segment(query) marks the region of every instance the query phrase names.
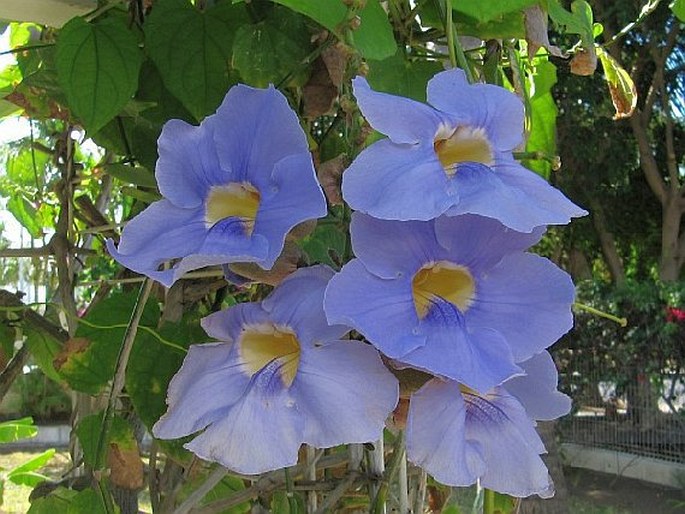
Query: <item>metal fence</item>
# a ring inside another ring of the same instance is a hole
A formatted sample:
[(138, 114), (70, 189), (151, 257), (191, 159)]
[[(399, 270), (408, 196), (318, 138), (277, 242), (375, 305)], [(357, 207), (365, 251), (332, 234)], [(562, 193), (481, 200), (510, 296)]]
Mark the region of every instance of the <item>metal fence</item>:
[(575, 400), (572, 413), (561, 420), (560, 425), (562, 441), (625, 452), (685, 464), (685, 373), (673, 373), (649, 377), (636, 371), (633, 376), (617, 378), (597, 367), (583, 370), (562, 370), (560, 377), (560, 387)]

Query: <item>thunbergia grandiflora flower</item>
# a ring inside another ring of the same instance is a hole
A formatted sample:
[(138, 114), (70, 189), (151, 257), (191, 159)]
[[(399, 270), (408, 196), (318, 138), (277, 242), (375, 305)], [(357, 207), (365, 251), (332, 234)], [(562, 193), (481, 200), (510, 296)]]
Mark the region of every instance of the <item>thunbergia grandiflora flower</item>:
[(514, 496), (523, 497), (535, 494), (545, 498), (553, 495), (554, 489), (546, 468), (539, 455), (546, 452), (544, 446), (535, 430), (535, 420), (552, 420), (568, 413), (571, 405), (570, 398), (556, 390), (557, 374), (555, 366), (548, 352), (541, 352), (521, 364), (527, 375), (514, 377), (484, 394), (479, 393), (452, 380), (432, 379), (411, 396), (407, 421), (407, 458), (422, 467), (440, 483), (455, 486), (468, 486), (479, 480), (483, 487)]
[(469, 85), (462, 70), (454, 69), (439, 73), (429, 81), (427, 91), (428, 105), (410, 99), (373, 91), (363, 77), (353, 79), (354, 91), (360, 109), (373, 128), (389, 137), (366, 148), (343, 174), (342, 196), (352, 208), (377, 218), (399, 220), (429, 220), (442, 215), (476, 214), (492, 218), (517, 231), (530, 232), (537, 226), (568, 223), (570, 218), (587, 214), (539, 176), (523, 167), (513, 158), (512, 150), (523, 141), (524, 108), (520, 100), (512, 93), (501, 87), (487, 84)]
[(168, 411), (153, 427), (154, 436), (165, 439), (181, 437), (205, 430), (184, 446), (202, 458), (218, 462), (230, 469), (245, 474), (256, 474), (293, 465), (297, 462), (298, 450), (302, 443), (323, 447), (377, 440), (381, 437), (386, 416), (394, 409), (398, 399), (398, 381), (383, 365), (377, 352), (372, 346), (359, 342), (340, 339), (350, 328), (338, 325), (328, 326), (323, 309), (323, 292), (334, 271), (324, 265), (301, 269), (291, 275), (260, 303), (243, 303), (204, 318), (201, 324), (207, 333), (222, 342), (192, 345), (182, 367), (171, 381), (168, 392)]
[[(187, 271), (211, 265), (239, 262), (255, 262), (264, 269), (271, 268), (282, 249), (287, 232), (301, 221), (326, 216), (326, 202), (316, 177), (304, 132), (284, 96), (274, 88), (259, 89), (238, 85), (230, 90), (215, 114), (208, 117), (197, 127), (178, 120), (171, 120), (165, 124), (158, 142), (159, 156), (156, 168), (156, 178), (163, 200), (154, 203), (127, 224), (122, 233), (118, 249), (111, 240), (106, 244), (112, 256), (123, 265), (169, 286)], [(172, 259), (180, 259), (171, 269), (159, 270), (160, 265)]]
[(325, 296), (325, 309), (329, 321), (354, 327), (387, 356), (438, 376), (452, 379), (482, 393), (523, 372), (518, 364), (551, 345), (572, 326), (571, 306), (574, 300), (574, 288), (570, 277), (548, 260), (524, 251), (539, 240), (544, 230), (539, 228), (530, 233), (514, 232), (493, 219), (470, 215), (443, 217), (427, 222), (415, 221), (407, 222), (379, 220), (355, 212), (351, 224), (352, 245), (357, 258), (349, 262), (330, 282)]

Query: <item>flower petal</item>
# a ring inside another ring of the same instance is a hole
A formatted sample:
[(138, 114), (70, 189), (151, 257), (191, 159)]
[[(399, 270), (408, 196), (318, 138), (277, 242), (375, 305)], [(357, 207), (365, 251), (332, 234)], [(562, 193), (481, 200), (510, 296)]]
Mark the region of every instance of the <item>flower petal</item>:
[(376, 350), (371, 346), (354, 341), (336, 341), (303, 354), (297, 376), (292, 387), (292, 395), (296, 396), (298, 409), (306, 420), (304, 439), (306, 443), (319, 447), (329, 447), (341, 444), (373, 441), (381, 437), (386, 418), (398, 403), (398, 381), (383, 365)]
[(286, 157), (275, 163), (267, 189), (263, 190), (262, 201), (256, 217), (253, 235), (262, 235), (269, 243), (267, 255), (263, 261), (259, 263), (264, 269), (270, 269), (273, 265), (283, 249), (286, 235), (290, 230), (302, 221), (324, 217), (327, 213), (327, 207), (325, 198), (316, 178), (310, 154), (306, 152)]
[(407, 458), (413, 463), (421, 467), (441, 483), (456, 486), (468, 486), (474, 483), (478, 477), (485, 473), (486, 462), (476, 454), (470, 452), (468, 461), (465, 436), (466, 411), (463, 399), (457, 382), (434, 379), (428, 382), (415, 393), (411, 397), (407, 422)]
[(501, 260), (498, 265), (479, 278), (477, 292), (473, 302), (466, 314), (468, 326), (494, 329), (501, 333), (506, 339), (516, 362), (524, 361), (548, 347), (571, 328), (573, 324), (571, 308), (576, 293), (571, 279), (567, 274), (545, 258), (530, 254), (511, 254)]
[(442, 216), (435, 221), (435, 232), (437, 239), (442, 246), (446, 248), (451, 260), (469, 269), (472, 274), (476, 274), (480, 270), (488, 270), (495, 265), (507, 254), (524, 251), (538, 242), (545, 231), (545, 227), (538, 227), (529, 233), (515, 232), (494, 219), (473, 215), (462, 215), (458, 216)]
[(455, 117), (462, 124), (484, 128), (493, 147), (500, 151), (511, 151), (520, 143), (523, 137), (524, 106), (516, 95), (501, 87), (488, 84), (469, 84), (462, 69), (454, 68), (437, 74), (428, 82), (427, 91), (427, 98), (429, 103), (436, 108)]
[(267, 389), (256, 386), (254, 379), (251, 386), (245, 395), (233, 405), (224, 417), (214, 422), (200, 435), (184, 446), (203, 459), (215, 461), (236, 472), (251, 475), (291, 466), (297, 463), (299, 448), (303, 440), (304, 422), (289, 391), (284, 387)]
[(230, 168), (222, 169), (219, 164), (213, 139), (213, 131), (209, 122), (205, 121), (199, 127), (191, 125), (181, 120), (172, 119), (165, 123), (158, 141), (159, 158), (156, 164), (156, 177), (160, 192), (177, 207), (190, 208), (198, 208), (202, 206), (211, 186), (231, 182)]
[(269, 322), (271, 319), (269, 315), (262, 307), (260, 303), (251, 302), (249, 303), (239, 303), (229, 308), (211, 314), (201, 319), (201, 326), (209, 336), (221, 341), (230, 342), (236, 342), (244, 328)]
[(405, 275), (412, 277), (421, 267), (430, 262), (447, 258), (447, 252), (437, 241), (432, 222), (409, 221), (403, 222), (391, 220), (380, 220), (355, 211), (352, 216), (352, 220), (350, 230), (354, 252), (368, 270), (380, 278), (399, 278)]
[(342, 191), (344, 199), (354, 209), (382, 219), (411, 220), (429, 220), (437, 217), (458, 201), (459, 194), (445, 173), (433, 150), (432, 144), (415, 146), (396, 144), (386, 139), (377, 142), (362, 151), (343, 174)]
[(210, 122), (214, 129), (214, 139), (219, 160), (223, 168), (232, 170), (236, 181), (246, 181), (260, 189), (269, 186), (271, 171), (280, 160), (288, 156), (301, 153), (309, 154), (306, 137), (300, 126), (296, 115), (283, 95), (272, 86), (266, 89), (257, 89), (239, 84), (230, 89), (223, 102)]
[(548, 352), (544, 351), (519, 364), (527, 374), (513, 378), (504, 383), (503, 387), (523, 405), (529, 417), (536, 420), (551, 420), (556, 419), (569, 413), (571, 408), (571, 398), (557, 390), (558, 377), (557, 370), (551, 356)]
[(190, 347), (181, 367), (169, 384), (167, 400), (168, 410), (153, 427), (153, 433), (157, 438), (170, 439), (186, 436), (204, 428), (222, 417), (228, 410), (243, 394), (249, 382), (249, 378), (240, 369), (233, 346), (226, 343), (206, 343)]
[(168, 200), (162, 200), (152, 204), (137, 216), (128, 222), (122, 233), (121, 241), (118, 248), (108, 239), (107, 246), (110, 253), (118, 262), (132, 270), (146, 275), (168, 286), (175, 280), (173, 270), (158, 271), (159, 266), (167, 260), (191, 254), (200, 248), (207, 234), (201, 209), (183, 209), (175, 206)]
[(354, 327), (366, 337), (371, 343), (388, 356), (395, 358), (425, 344), (425, 337), (417, 334), (418, 317), (415, 310), (411, 293), (411, 277), (403, 280), (387, 280), (379, 278), (368, 272), (359, 259), (353, 259), (329, 282), (324, 299), (324, 307), (329, 323), (337, 323)]
[(403, 97), (375, 91), (371, 89), (366, 79), (358, 75), (352, 81), (354, 94), (361, 112), (373, 128), (386, 135), (395, 143), (415, 144), (423, 140), (428, 140), (432, 141), (440, 125), (445, 121), (439, 113), (425, 104)]
[(456, 380), (480, 392), (486, 392), (511, 377), (522, 373), (521, 369), (515, 365), (513, 357), (506, 340), (501, 334), (489, 328), (466, 328), (463, 317), (453, 305), (445, 301), (439, 301), (421, 322), (418, 334), (426, 336), (426, 344), (400, 356), (388, 355), (433, 374)]
[(315, 345), (338, 339), (349, 332), (350, 328), (343, 325), (329, 325), (323, 307), (324, 292), (329, 281), (334, 275), (333, 270), (326, 266), (315, 266), (299, 269), (283, 281), (261, 304), (265, 311), (269, 313), (271, 319), (278, 323), (291, 327), (296, 333), (300, 344)]

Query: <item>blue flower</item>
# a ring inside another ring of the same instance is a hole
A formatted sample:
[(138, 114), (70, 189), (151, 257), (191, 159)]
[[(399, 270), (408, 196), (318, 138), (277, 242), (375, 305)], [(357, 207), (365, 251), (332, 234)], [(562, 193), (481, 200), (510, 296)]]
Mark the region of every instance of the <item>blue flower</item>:
[(373, 91), (363, 77), (354, 78), (353, 85), (359, 107), (371, 126), (389, 137), (375, 143), (363, 151), (343, 174), (342, 195), (352, 208), (377, 218), (397, 220), (428, 220), (443, 215), (476, 214), (492, 218), (517, 231), (530, 232), (536, 227), (549, 224), (567, 224), (571, 218), (587, 214), (539, 176), (523, 167), (514, 160), (512, 150), (522, 141), (524, 113), (523, 105), (515, 95), (498, 86), (483, 84), (469, 85), (462, 70), (454, 69), (436, 74), (428, 84), (427, 95), (430, 106), (405, 98)]
[[(238, 84), (230, 90), (215, 114), (206, 118), (198, 127), (179, 120), (171, 120), (165, 124), (158, 142), (159, 154), (156, 169), (156, 180), (164, 199), (154, 203), (127, 224), (123, 231), (118, 249), (110, 239), (106, 245), (113, 257), (123, 265), (169, 286), (187, 271), (207, 266), (237, 262), (255, 262), (264, 269), (271, 268), (282, 249), (287, 232), (301, 221), (326, 216), (326, 201), (316, 178), (305, 135), (284, 96), (274, 88), (257, 89)], [(161, 264), (173, 259), (180, 259), (171, 269), (159, 270)]]
[(423, 468), (438, 481), (447, 485), (464, 486), (474, 484), (478, 478), (483, 487), (518, 497), (525, 497), (536, 493), (543, 498), (553, 496), (553, 485), (540, 455), (546, 451), (535, 429), (535, 420), (552, 420), (570, 411), (570, 398), (556, 390), (557, 374), (551, 358), (546, 351), (521, 364), (527, 375), (514, 378), (482, 395), (453, 381), (434, 378), (411, 396), (407, 424), (407, 455), (409, 460)]
[(296, 464), (301, 443), (322, 447), (371, 441), (381, 437), (385, 420), (398, 401), (398, 382), (383, 365), (376, 350), (369, 345), (350, 340), (339, 340), (349, 329), (343, 326), (328, 326), (323, 309), (323, 293), (333, 271), (328, 267), (318, 266), (299, 270), (284, 281), (263, 302), (241, 304), (209, 316), (202, 321), (203, 329), (222, 342), (192, 346), (180, 370), (171, 381), (168, 392), (169, 411), (153, 426), (153, 435), (168, 440), (205, 430), (184, 446), (202, 458), (218, 462), (230, 469), (245, 474), (256, 474)]
[(325, 307), (329, 322), (346, 324), (355, 328), (383, 353), (389, 357), (430, 373), (455, 380), (479, 392), (485, 392), (522, 371), (517, 364), (548, 347), (571, 328), (574, 287), (570, 277), (548, 260), (524, 251), (539, 240), (544, 230), (540, 228), (529, 234), (514, 232), (492, 219), (469, 215), (443, 217), (427, 222), (416, 221), (406, 222), (379, 220), (355, 212), (351, 223), (352, 245), (357, 258), (349, 262), (331, 281), (326, 292)]

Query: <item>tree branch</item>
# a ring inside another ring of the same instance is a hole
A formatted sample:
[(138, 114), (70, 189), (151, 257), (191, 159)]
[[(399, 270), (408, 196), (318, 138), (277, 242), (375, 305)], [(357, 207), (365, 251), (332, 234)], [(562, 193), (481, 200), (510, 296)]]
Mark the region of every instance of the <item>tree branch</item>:
[[(43, 257), (52, 255), (56, 255), (56, 251), (53, 245), (49, 244), (45, 246), (34, 248), (10, 248), (0, 249), (0, 258), (28, 258)], [(98, 253), (95, 250), (82, 248), (71, 248), (68, 253), (76, 255), (79, 254), (83, 255), (88, 254), (94, 255)]]

